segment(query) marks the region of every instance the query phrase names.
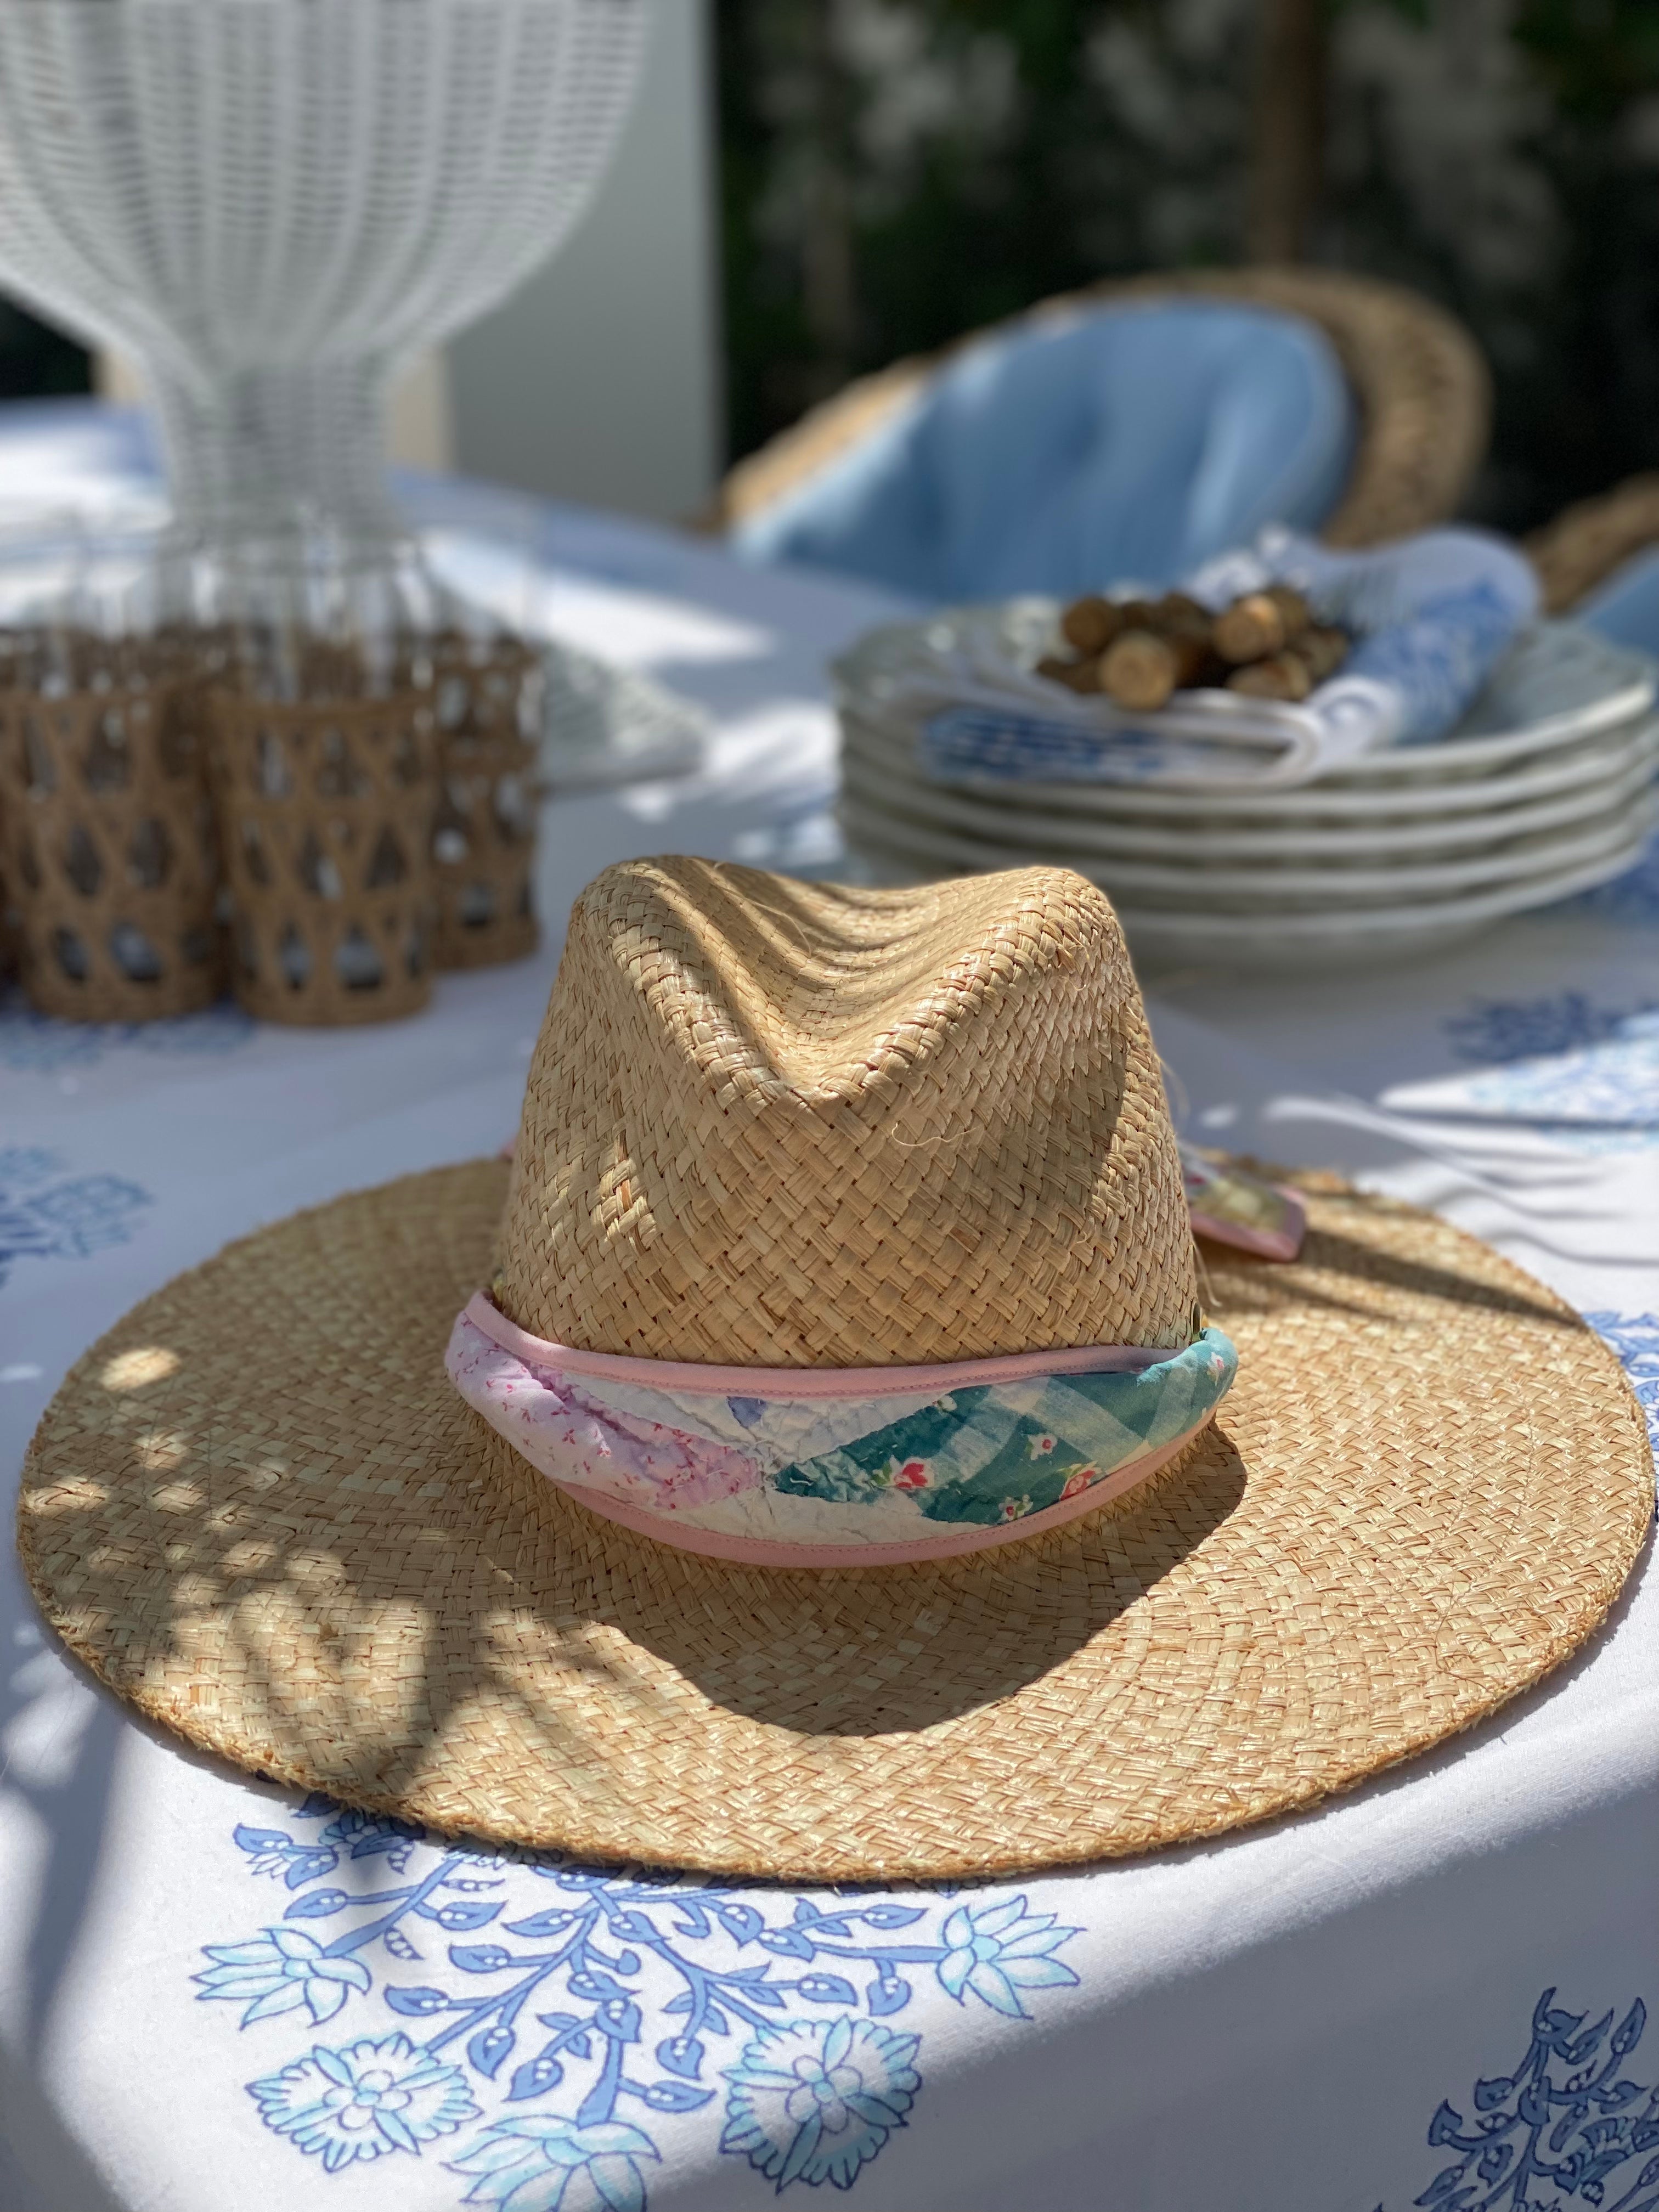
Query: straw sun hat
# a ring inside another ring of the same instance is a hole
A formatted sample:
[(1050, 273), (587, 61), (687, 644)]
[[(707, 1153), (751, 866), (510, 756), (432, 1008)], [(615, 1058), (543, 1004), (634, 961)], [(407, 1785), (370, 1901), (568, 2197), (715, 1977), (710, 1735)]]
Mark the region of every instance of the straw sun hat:
[(805, 1881), (974, 1875), (1143, 1850), (1310, 1804), (1472, 1723), (1559, 1664), (1604, 1618), (1645, 1538), (1654, 1479), (1641, 1417), (1612, 1356), (1555, 1297), (1469, 1237), (1413, 1210), (1305, 1177), (1306, 1243), (1288, 1264), (1206, 1244), (1200, 1271), (1156, 1055), (1112, 909), (1081, 878), (1047, 868), (902, 891), (836, 890), (684, 859), (608, 870), (580, 901), (531, 1071), (515, 1159), (443, 1169), (337, 1200), (245, 1239), (144, 1302), (70, 1374), (31, 1446), (19, 1509), (21, 1556), (47, 1617), (106, 1682), (192, 1741), (274, 1778), (447, 1831), (593, 1856)]

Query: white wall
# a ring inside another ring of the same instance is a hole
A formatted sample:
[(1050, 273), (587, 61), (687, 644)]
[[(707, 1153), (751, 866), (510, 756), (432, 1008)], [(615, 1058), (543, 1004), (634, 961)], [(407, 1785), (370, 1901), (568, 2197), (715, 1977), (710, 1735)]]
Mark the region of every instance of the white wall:
[(612, 165), (580, 228), (559, 255), (501, 309), (451, 343), (447, 366), (454, 465), (465, 471), (538, 491), (663, 518), (688, 517), (707, 502), (721, 470), (714, 108), (711, 77), (709, 0), (652, 0), (653, 21), (640, 85)]

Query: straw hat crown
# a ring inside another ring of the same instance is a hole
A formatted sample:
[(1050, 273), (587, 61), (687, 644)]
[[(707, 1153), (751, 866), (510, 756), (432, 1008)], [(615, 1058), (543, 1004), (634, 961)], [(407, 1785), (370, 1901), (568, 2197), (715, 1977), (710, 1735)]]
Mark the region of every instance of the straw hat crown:
[(1189, 1340), (1195, 1289), (1188, 1216), (1158, 1063), (1118, 923), (1103, 895), (1073, 872), (1042, 867), (897, 891), (830, 888), (690, 858), (631, 861), (601, 873), (578, 901), (530, 1073), (495, 1287), (505, 1311), (531, 1333), (584, 1349), (667, 1359), (784, 1367), (884, 1365), (1113, 1342), (1175, 1346)]

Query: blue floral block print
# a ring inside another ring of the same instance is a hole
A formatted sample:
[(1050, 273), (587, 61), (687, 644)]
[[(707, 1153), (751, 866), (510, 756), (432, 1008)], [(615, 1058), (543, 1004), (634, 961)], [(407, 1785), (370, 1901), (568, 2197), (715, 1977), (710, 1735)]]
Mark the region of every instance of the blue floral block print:
[(1589, 1313), (1584, 1317), (1618, 1355), (1645, 1416), (1656, 1459), (1659, 1461), (1659, 1317), (1650, 1314), (1625, 1316), (1611, 1310)]
[(1642, 2039), (1648, 2015), (1639, 1998), (1618, 2020), (1611, 2008), (1587, 2027), (1588, 2014), (1557, 2008), (1555, 1989), (1545, 1990), (1534, 2009), (1528, 2047), (1512, 2070), (1475, 2081), (1465, 2110), (1443, 2100), (1429, 2124), (1427, 2143), (1451, 2157), (1413, 2203), (1438, 2212), (1569, 2212), (1575, 2203), (1601, 2212), (1659, 2212), (1659, 2088), (1647, 2087), (1625, 2073), (1625, 2063)]
[(860, 2166), (883, 2148), (890, 2132), (902, 2126), (921, 2081), (911, 2063), (918, 2052), (920, 2038), (842, 2014), (828, 2022), (801, 2021), (762, 2030), (724, 2078), (732, 2086), (720, 2148), (742, 2154), (781, 2190), (797, 2178), (813, 2185), (827, 2179), (843, 2189), (850, 2186)]
[(275, 2075), (250, 2086), (267, 2125), (294, 2141), (302, 2151), (319, 2154), (327, 2172), (398, 2150), (419, 2154), (422, 2146), (479, 2116), (462, 2072), (430, 2057), (399, 2032), (378, 2039), (364, 2039), (334, 2051), (319, 2046)]
[(653, 2121), (707, 2112), (720, 2149), (782, 2191), (797, 2184), (846, 2190), (909, 2119), (923, 2087), (922, 2035), (902, 2023), (922, 1979), (956, 2004), (1026, 2021), (1035, 2000), (1079, 1979), (1060, 1954), (1079, 1932), (1007, 1890), (793, 1894), (697, 1880), (595, 1872), (565, 1863), (444, 1848), (403, 1824), (348, 1810), (313, 1796), (279, 1826), (238, 1826), (233, 1837), (250, 1878), (267, 1883), (269, 1922), (240, 1940), (210, 1945), (196, 1982), (201, 2000), (235, 2007), (242, 2030), (290, 2043), (246, 2089), (263, 2124), (331, 2176), (388, 2156), (434, 2160), (457, 2177), (457, 2203), (514, 2212), (647, 2212), (650, 2175), (663, 2158)]
[(1472, 1064), (1498, 1066), (1532, 1059), (1558, 1057), (1620, 1039), (1626, 1032), (1652, 1034), (1656, 1009), (1646, 1004), (1633, 1009), (1603, 1006), (1577, 990), (1525, 1000), (1476, 1000), (1463, 1013), (1447, 1020), (1443, 1026), (1458, 1057)]
[(1581, 992), (1571, 991), (1529, 1000), (1478, 1001), (1442, 1026), (1458, 1059), (1492, 1072), (1459, 1083), (1454, 1109), (1498, 1115), (1545, 1127), (1553, 1140), (1584, 1152), (1644, 1149), (1659, 1139), (1659, 1009), (1645, 1004), (1630, 1009), (1601, 1005)]
[(135, 1184), (108, 1174), (61, 1178), (62, 1160), (56, 1154), (37, 1148), (0, 1148), (0, 1286), (8, 1279), (11, 1263), (20, 1258), (77, 1259), (131, 1239), (134, 1215), (153, 1202), (149, 1194)]
[(8, 994), (0, 988), (0, 1065), (21, 1073), (54, 1074), (99, 1066), (109, 1054), (125, 1051), (172, 1057), (225, 1054), (240, 1048), (254, 1035), (256, 1023), (241, 1008), (228, 1000), (192, 1014), (140, 1023), (95, 1024), (56, 1019), (31, 1009), (18, 990)]

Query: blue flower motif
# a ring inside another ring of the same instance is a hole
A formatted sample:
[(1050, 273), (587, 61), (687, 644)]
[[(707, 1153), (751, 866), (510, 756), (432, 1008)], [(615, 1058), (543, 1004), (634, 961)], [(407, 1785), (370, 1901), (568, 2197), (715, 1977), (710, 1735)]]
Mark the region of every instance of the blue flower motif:
[(100, 1249), (130, 1240), (131, 1215), (153, 1202), (149, 1194), (136, 1185), (110, 1175), (87, 1176), (52, 1183), (51, 1178), (63, 1164), (54, 1153), (34, 1147), (0, 1148), (0, 1285), (5, 1281), (10, 1261), (21, 1256), (52, 1259), (85, 1258)]
[(1607, 1341), (1620, 1360), (1644, 1414), (1656, 1457), (1659, 1461), (1659, 1317), (1652, 1314), (1622, 1315), (1612, 1310), (1588, 1312), (1583, 1318)]
[(796, 2179), (848, 2188), (864, 2162), (877, 2155), (893, 2130), (903, 2125), (921, 2081), (912, 2063), (920, 2045), (916, 2035), (896, 2033), (873, 2022), (842, 2014), (830, 2022), (802, 2021), (762, 2029), (724, 2077), (731, 2085), (720, 2150), (741, 2154), (781, 2191)]
[(969, 1990), (998, 2013), (1014, 2018), (1030, 2018), (1018, 1994), (1019, 1990), (1077, 1984), (1078, 1974), (1051, 1954), (1079, 1930), (1056, 1925), (1056, 1916), (1030, 1913), (1024, 1894), (975, 1908), (967, 1905), (957, 1908), (946, 1919), (941, 1934), (948, 1950), (935, 1970), (940, 1984), (960, 2004)]
[(449, 2166), (452, 2171), (477, 2177), (463, 2202), (498, 2206), (501, 2212), (644, 2212), (647, 2193), (637, 2160), (660, 2156), (648, 2137), (637, 2129), (616, 2121), (580, 2126), (551, 2115), (496, 2122)]
[(97, 1066), (112, 1048), (172, 1055), (225, 1054), (248, 1042), (255, 1032), (254, 1020), (236, 1005), (227, 1000), (193, 1014), (141, 1023), (93, 1024), (56, 1019), (29, 1009), (20, 991), (9, 994), (0, 988), (0, 1063), (17, 1071), (46, 1073)]
[(319, 2154), (331, 2173), (357, 2160), (372, 2160), (392, 2150), (420, 2154), (421, 2144), (454, 2130), (479, 2114), (461, 2071), (419, 2049), (403, 2033), (395, 2033), (380, 2039), (365, 2039), (335, 2051), (315, 2045), (304, 2058), (247, 2087), (267, 2127), (293, 2141), (306, 2154)]
[(201, 1986), (201, 2001), (246, 2002), (240, 2026), (305, 2007), (314, 2024), (321, 2025), (339, 2012), (350, 1991), (368, 1992), (372, 1979), (367, 1968), (354, 1957), (330, 1955), (316, 1938), (295, 1928), (281, 1926), (266, 1929), (259, 1938), (241, 1944), (204, 1946), (214, 1966), (191, 1978)]

